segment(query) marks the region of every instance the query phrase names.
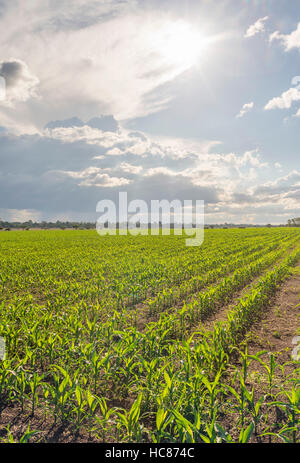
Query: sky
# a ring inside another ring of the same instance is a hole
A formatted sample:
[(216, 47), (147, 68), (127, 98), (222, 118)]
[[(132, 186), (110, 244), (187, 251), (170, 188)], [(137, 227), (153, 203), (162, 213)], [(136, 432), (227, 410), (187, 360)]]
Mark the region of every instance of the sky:
[(219, 223), (285, 224), (291, 218), (300, 216), (300, 165), (299, 161), (300, 129), (300, 2), (286, 0), (97, 0), (0, 0), (0, 217), (4, 220), (26, 221), (59, 220), (92, 221), (97, 219), (96, 206), (98, 201), (105, 199), (117, 200), (120, 191), (127, 191), (129, 200), (203, 200), (205, 204), (205, 220), (206, 224)]

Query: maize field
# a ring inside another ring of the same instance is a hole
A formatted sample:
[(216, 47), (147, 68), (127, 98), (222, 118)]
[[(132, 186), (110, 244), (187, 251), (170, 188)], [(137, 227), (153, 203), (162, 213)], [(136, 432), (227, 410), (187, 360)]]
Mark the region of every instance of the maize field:
[[(282, 363), (279, 353), (270, 351), (267, 346), (254, 354), (249, 353), (247, 341), (252, 328), (270, 308), (285, 281), (292, 277), (300, 260), (300, 229), (287, 228), (264, 228), (205, 230), (204, 244), (199, 247), (186, 247), (184, 236), (99, 236), (94, 230), (14, 231), (0, 233), (0, 336), (5, 340), (6, 352), (0, 363), (0, 442), (72, 442), (195, 443), (300, 442), (300, 364), (297, 359)], [(299, 334), (300, 323), (295, 318), (295, 335)]]

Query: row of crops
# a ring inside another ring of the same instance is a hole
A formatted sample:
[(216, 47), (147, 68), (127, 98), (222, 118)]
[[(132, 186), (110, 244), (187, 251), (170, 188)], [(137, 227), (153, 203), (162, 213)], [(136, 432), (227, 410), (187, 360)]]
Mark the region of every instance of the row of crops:
[[(0, 334), (6, 341), (6, 356), (0, 363), (0, 438), (4, 441), (46, 441), (52, 438), (50, 430), (63, 429), (83, 440), (114, 442), (250, 442), (270, 441), (299, 442), (300, 396), (298, 361), (283, 364), (277, 355), (262, 352), (248, 356), (245, 339), (252, 326), (270, 306), (275, 294), (300, 260), (300, 231), (292, 228), (271, 229), (207, 230), (203, 245), (198, 248), (185, 246), (185, 236), (99, 236), (93, 231), (36, 231), (0, 233)], [(261, 373), (259, 388), (253, 374), (257, 364)]]

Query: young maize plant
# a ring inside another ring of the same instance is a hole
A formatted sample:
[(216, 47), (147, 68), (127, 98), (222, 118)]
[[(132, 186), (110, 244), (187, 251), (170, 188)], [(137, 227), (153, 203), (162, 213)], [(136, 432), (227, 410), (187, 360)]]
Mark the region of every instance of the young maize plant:
[[(247, 349), (247, 337), (255, 321), (259, 323), (262, 315), (300, 260), (300, 229), (278, 228), (206, 230), (204, 243), (198, 247), (186, 247), (185, 236), (100, 236), (94, 231), (34, 231), (0, 234), (0, 337), (5, 340), (6, 354), (0, 360), (0, 391), (1, 411), (7, 408), (26, 423), (27, 430), (1, 418), (0, 435), (3, 442), (47, 442), (52, 430), (58, 435), (61, 428), (67, 428), (82, 440), (105, 442), (203, 443), (300, 442), (300, 428), (299, 361), (294, 360), (282, 365), (276, 352), (263, 351), (250, 355)], [(255, 368), (259, 369), (261, 381), (254, 378)]]

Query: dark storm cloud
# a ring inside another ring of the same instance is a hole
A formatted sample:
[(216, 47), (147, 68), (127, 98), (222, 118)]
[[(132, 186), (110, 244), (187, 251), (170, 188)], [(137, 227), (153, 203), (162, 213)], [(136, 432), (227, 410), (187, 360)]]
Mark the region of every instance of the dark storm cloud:
[(0, 75), (5, 78), (7, 88), (9, 88), (15, 86), (21, 80), (22, 80), (24, 73), (24, 66), (22, 62), (15, 60), (17, 61), (13, 61), (1, 62), (0, 65)]
[(36, 96), (36, 89), (39, 83), (39, 79), (32, 73), (28, 66), (24, 61), (17, 59), (9, 59), (11, 60), (0, 61), (0, 75), (5, 79), (6, 87), (6, 97), (2, 104), (12, 106), (16, 102), (22, 101), (22, 102), (26, 101), (30, 98)]

